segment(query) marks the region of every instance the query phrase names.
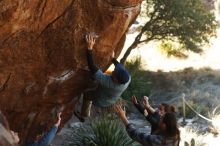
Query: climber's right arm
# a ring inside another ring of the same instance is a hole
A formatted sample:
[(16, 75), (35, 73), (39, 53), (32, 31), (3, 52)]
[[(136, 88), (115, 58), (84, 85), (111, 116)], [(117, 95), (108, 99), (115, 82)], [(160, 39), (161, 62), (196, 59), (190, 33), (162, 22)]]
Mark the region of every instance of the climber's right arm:
[(92, 74), (95, 74), (99, 69), (94, 63), (93, 59), (92, 50), (91, 49), (87, 49), (87, 60), (89, 69)]
[(115, 52), (113, 50), (112, 54), (111, 58), (112, 56), (112, 62), (115, 66), (120, 63), (116, 60), (115, 56)]
[(86, 38), (87, 43), (88, 47), (87, 52), (87, 58), (88, 66), (90, 70), (90, 71), (94, 76), (96, 80), (100, 85), (105, 86), (109, 88), (111, 87), (110, 80), (111, 82), (111, 80), (110, 76), (103, 73), (102, 70), (101, 70), (95, 65), (93, 61), (93, 57), (92, 52), (93, 46), (95, 43), (95, 37), (91, 35), (87, 35)]
[(95, 43), (95, 37), (92, 36), (92, 35), (88, 35), (86, 36), (87, 48), (88, 48), (87, 51), (87, 58), (88, 66), (92, 74), (95, 74), (99, 69), (94, 63), (93, 59), (92, 50)]
[(99, 84), (103, 86), (110, 87), (110, 83), (108, 82), (110, 82), (110, 78), (108, 77), (109, 75), (104, 74), (93, 62), (92, 54), (92, 50), (88, 49), (87, 52), (87, 58), (88, 66), (90, 70), (90, 71), (94, 76), (96, 80)]

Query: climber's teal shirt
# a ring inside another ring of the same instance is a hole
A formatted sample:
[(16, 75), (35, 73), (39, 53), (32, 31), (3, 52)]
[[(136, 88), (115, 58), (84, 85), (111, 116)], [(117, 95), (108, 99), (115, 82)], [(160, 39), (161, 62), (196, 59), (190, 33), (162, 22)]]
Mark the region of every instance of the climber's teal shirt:
[(55, 136), (58, 129), (58, 127), (54, 125), (50, 130), (50, 131), (43, 136), (40, 140), (32, 144), (28, 144), (25, 146), (49, 146), (49, 145), (52, 141)]
[[(94, 64), (93, 60), (92, 49), (87, 49), (87, 60), (90, 71), (92, 73), (96, 80), (99, 84), (98, 88), (94, 91), (92, 96), (93, 96), (92, 100), (94, 105), (100, 107), (107, 107), (112, 105), (116, 103), (121, 96), (121, 94), (125, 91), (129, 84), (131, 80), (131, 78), (129, 74), (125, 74), (126, 76), (126, 83), (117, 83), (113, 82), (112, 77), (112, 75), (105, 74)], [(118, 62), (114, 57), (112, 60), (112, 63), (118, 68), (116, 69), (120, 69), (124, 70), (124, 69), (123, 65)]]
[(111, 76), (112, 75), (104, 74), (99, 68), (94, 75), (96, 80), (99, 84), (98, 89), (95, 90), (98, 91), (94, 93), (96, 93), (95, 96), (96, 96), (93, 101), (93, 104), (96, 106), (103, 107), (107, 107), (111, 105), (116, 103), (119, 98), (120, 98), (122, 93), (125, 91), (129, 84), (131, 80), (131, 77), (129, 77), (129, 81), (128, 82), (124, 84), (114, 83)]

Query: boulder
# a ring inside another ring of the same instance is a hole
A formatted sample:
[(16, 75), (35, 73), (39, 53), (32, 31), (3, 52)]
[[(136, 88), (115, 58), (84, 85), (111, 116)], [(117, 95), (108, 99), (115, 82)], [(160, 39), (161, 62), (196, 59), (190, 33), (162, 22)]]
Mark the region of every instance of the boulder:
[(111, 62), (110, 57), (113, 50), (118, 56), (122, 49), (125, 39), (126, 32), (130, 26), (135, 20), (140, 11), (140, 5), (143, 0), (30, 0), (0, 0), (0, 108), (7, 118), (11, 129), (18, 132), (21, 140), (21, 144), (34, 138), (41, 128), (38, 127), (45, 127), (49, 128), (54, 122), (57, 110), (63, 110), (62, 118), (62, 125), (72, 116), (79, 95), (85, 90), (91, 87), (90, 75), (87, 67), (85, 35), (91, 32), (97, 33), (98, 37), (94, 50), (94, 59), (96, 63), (101, 69), (105, 70)]

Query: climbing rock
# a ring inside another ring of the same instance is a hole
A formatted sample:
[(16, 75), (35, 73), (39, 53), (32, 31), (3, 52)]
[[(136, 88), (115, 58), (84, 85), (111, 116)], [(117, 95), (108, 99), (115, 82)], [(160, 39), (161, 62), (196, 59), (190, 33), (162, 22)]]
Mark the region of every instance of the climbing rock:
[(78, 96), (89, 87), (90, 79), (85, 54), (86, 47), (85, 40), (85, 35), (91, 32), (97, 33), (98, 38), (94, 50), (94, 60), (100, 68), (106, 69), (110, 63), (110, 57), (114, 49), (117, 57), (120, 52), (124, 44), (126, 31), (135, 20), (140, 11), (140, 5), (142, 0), (61, 0), (0, 0), (0, 108), (7, 118), (11, 129), (18, 132), (21, 139), (21, 144), (34, 138), (37, 132), (43, 131), (50, 127), (54, 123), (57, 111), (63, 110), (62, 125), (71, 117)]

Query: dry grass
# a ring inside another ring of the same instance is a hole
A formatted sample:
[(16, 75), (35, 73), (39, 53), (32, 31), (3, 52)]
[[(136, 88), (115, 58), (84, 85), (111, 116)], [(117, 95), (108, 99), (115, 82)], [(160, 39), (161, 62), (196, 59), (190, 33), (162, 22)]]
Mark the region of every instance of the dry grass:
[(220, 137), (219, 135), (215, 135), (211, 133), (207, 132), (203, 134), (199, 134), (197, 130), (187, 127), (185, 128), (182, 127), (180, 128), (181, 132), (181, 141), (180, 146), (184, 146), (184, 142), (186, 142), (190, 143), (190, 142), (192, 138), (195, 139), (195, 146), (218, 146), (220, 142)]

